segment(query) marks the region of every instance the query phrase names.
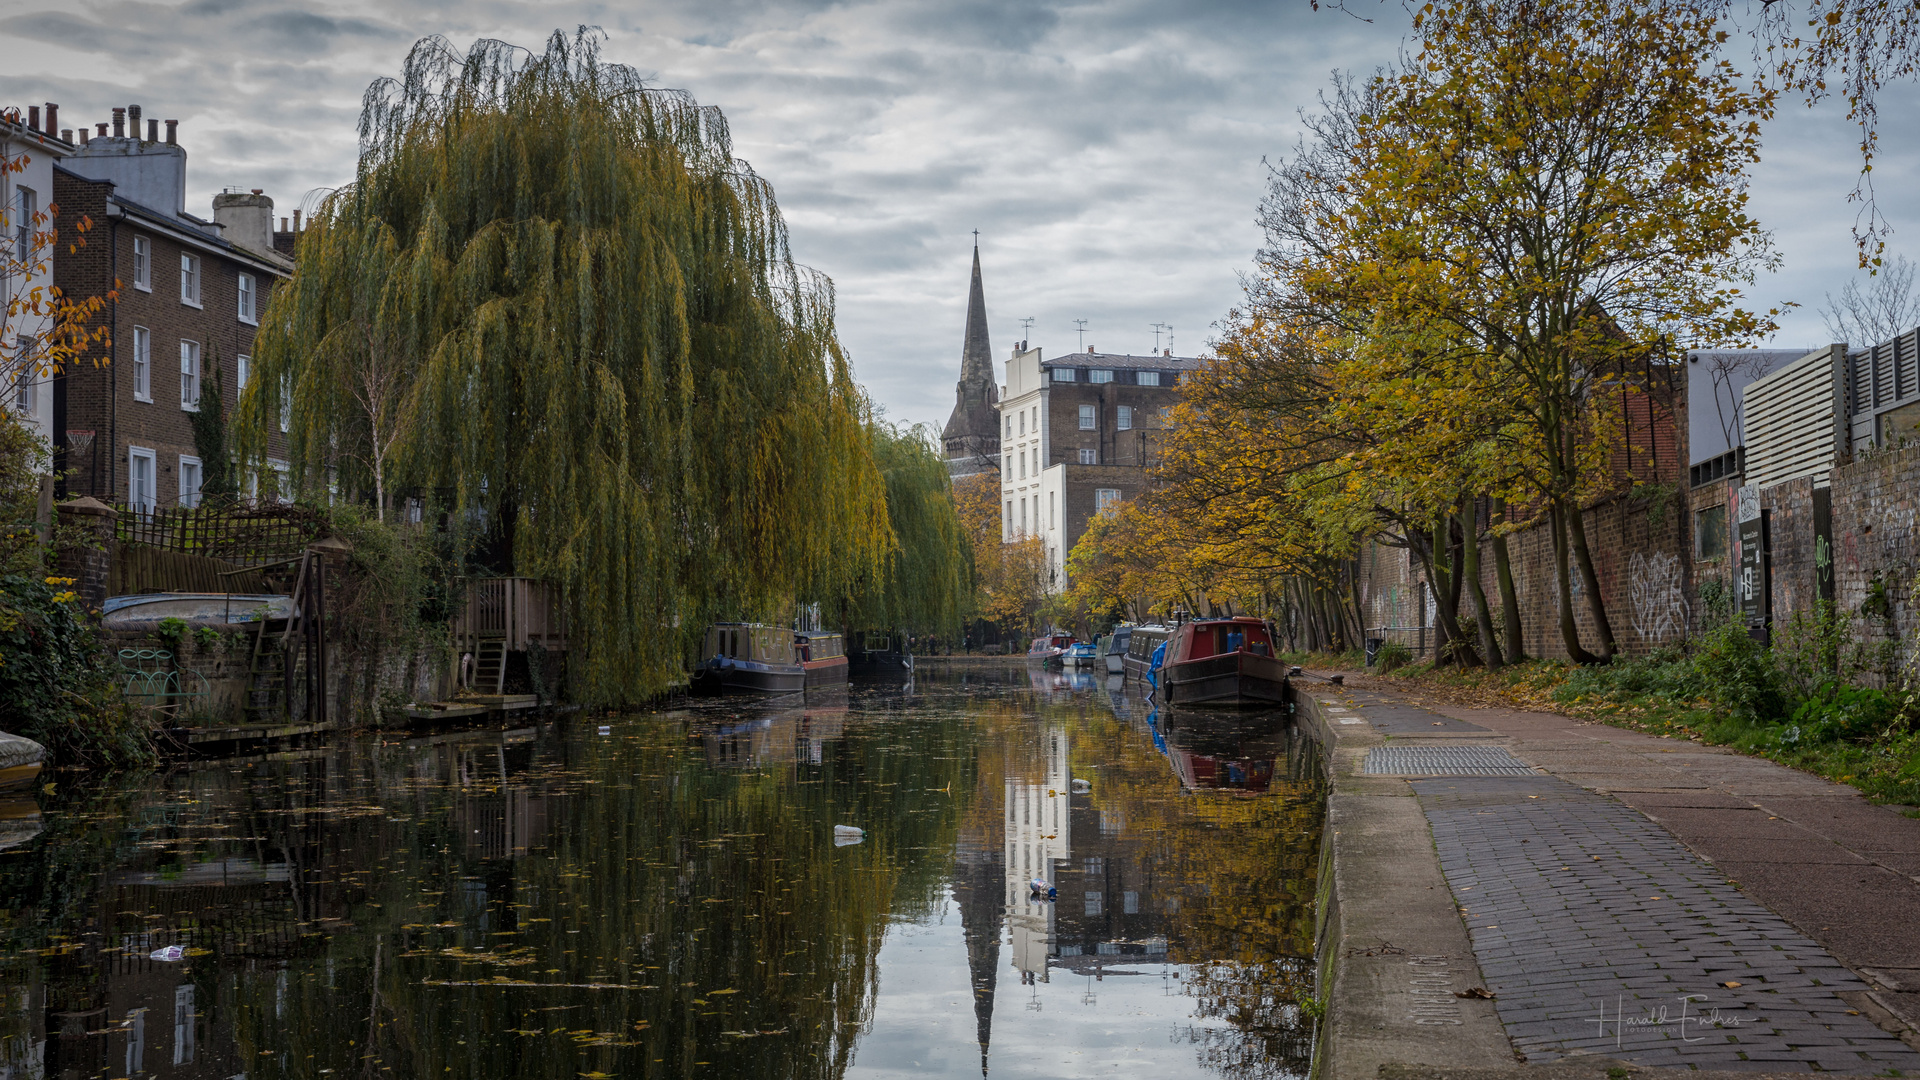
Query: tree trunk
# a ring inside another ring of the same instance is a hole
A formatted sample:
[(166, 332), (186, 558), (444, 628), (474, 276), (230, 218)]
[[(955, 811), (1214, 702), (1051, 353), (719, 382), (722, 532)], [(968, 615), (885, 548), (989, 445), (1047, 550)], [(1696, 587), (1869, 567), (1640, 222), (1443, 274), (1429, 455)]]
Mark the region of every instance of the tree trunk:
[(1572, 551), (1586, 591), (1589, 610), (1595, 622), (1598, 635), (1602, 662), (1610, 661), (1616, 653), (1617, 647), (1606, 612), (1598, 578), (1593, 566), (1584, 528), (1583, 513), (1577, 503), (1569, 501), (1568, 508), (1569, 537)]
[(1556, 580), (1559, 602), (1559, 622), (1564, 645), (1570, 659), (1578, 663), (1589, 664), (1598, 662), (1598, 658), (1584, 649), (1581, 644), (1574, 612), (1571, 591), (1570, 560), (1565, 516), (1561, 505), (1556, 500), (1550, 511), (1555, 553)]
[(1501, 650), (1493, 628), (1488, 602), (1481, 582), (1477, 532), (1477, 507), (1469, 500), (1460, 516), (1463, 541), (1460, 576), (1464, 578), (1476, 608), (1476, 622), (1483, 654), (1488, 667), (1495, 668), (1502, 666)]
[(1451, 539), (1450, 516), (1431, 534), (1409, 529), (1409, 538), (1420, 537), (1415, 543), (1421, 555), (1436, 602), (1436, 615), (1440, 632), (1435, 651), (1435, 664), (1451, 663), (1461, 666), (1479, 666), (1480, 659), (1470, 643), (1460, 629), (1458, 618), (1459, 574), (1447, 564)]
[[(1523, 631), (1507, 540), (1504, 534), (1495, 531), (1492, 540), (1499, 589), (1502, 601), (1505, 641), (1505, 660), (1510, 663), (1525, 661)], [(1507, 524), (1506, 501), (1498, 498), (1494, 503), (1502, 525)]]

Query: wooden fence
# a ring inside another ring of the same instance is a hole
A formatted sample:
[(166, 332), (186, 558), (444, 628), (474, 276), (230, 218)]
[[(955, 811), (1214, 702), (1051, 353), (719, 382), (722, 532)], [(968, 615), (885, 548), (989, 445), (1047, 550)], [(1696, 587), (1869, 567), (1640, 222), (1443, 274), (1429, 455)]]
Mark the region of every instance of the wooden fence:
[(250, 506), (140, 508), (118, 505), (115, 537), (124, 543), (220, 559), (237, 566), (254, 567), (295, 558), (310, 544), (328, 534), (324, 518), (315, 511), (288, 504)]
[(453, 623), (453, 635), (462, 648), (474, 648), (481, 639), (505, 639), (507, 650), (523, 650), (536, 643), (548, 649), (566, 649), (567, 629), (559, 589), (545, 582), (515, 577), (484, 579), (468, 583), (464, 605)]
[(108, 596), (122, 596), (162, 592), (244, 593), (258, 594), (270, 592), (263, 571), (238, 566), (223, 559), (115, 540), (108, 582)]

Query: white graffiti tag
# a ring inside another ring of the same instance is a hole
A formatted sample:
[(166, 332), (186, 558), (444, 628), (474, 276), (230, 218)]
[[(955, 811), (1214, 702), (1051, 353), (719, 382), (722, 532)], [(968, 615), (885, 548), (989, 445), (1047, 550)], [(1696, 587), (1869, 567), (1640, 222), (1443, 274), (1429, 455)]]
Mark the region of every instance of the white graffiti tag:
[(1630, 557), (1629, 578), (1633, 625), (1644, 641), (1663, 641), (1685, 634), (1691, 609), (1685, 594), (1683, 568), (1678, 557), (1670, 553), (1648, 554), (1637, 552)]

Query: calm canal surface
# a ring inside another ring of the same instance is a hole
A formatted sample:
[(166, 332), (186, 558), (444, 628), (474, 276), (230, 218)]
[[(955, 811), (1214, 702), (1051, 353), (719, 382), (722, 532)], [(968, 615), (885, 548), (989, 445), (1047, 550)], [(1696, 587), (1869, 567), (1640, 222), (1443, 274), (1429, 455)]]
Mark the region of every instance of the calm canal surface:
[[(1294, 1004), (1311, 993), (1311, 920), (1324, 797), (1313, 744), (1276, 715), (1162, 713), (1093, 677), (997, 668), (854, 686), (844, 701), (792, 709), (735, 703), (624, 717), (568, 717), (515, 731), (369, 735), (261, 759), (213, 762), (66, 792), (77, 774), (52, 774), (38, 837), (0, 853), (1, 1077), (385, 1078), (772, 1077), (1267, 1077), (1305, 1074), (1313, 1024)], [(1051, 902), (1029, 898), (1034, 876), (1058, 887)], [(864, 828), (860, 842), (835, 844), (835, 824)]]

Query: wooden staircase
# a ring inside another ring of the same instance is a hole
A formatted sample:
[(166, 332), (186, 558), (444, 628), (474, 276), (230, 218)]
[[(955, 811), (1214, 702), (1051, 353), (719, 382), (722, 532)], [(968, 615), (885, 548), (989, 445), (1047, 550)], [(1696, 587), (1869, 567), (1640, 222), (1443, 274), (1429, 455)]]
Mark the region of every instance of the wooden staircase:
[(503, 693), (507, 650), (505, 638), (481, 638), (478, 644), (474, 664), (472, 690), (478, 693), (497, 696)]
[(305, 690), (305, 720), (309, 723), (326, 723), (328, 710), (324, 688), (326, 684), (324, 558), (310, 549), (302, 554), (292, 596), (292, 611), (286, 619), (263, 618), (258, 625), (249, 665), (248, 687), (243, 708), (247, 721), (264, 724), (286, 723), (292, 719), (292, 689), (299, 686)]

